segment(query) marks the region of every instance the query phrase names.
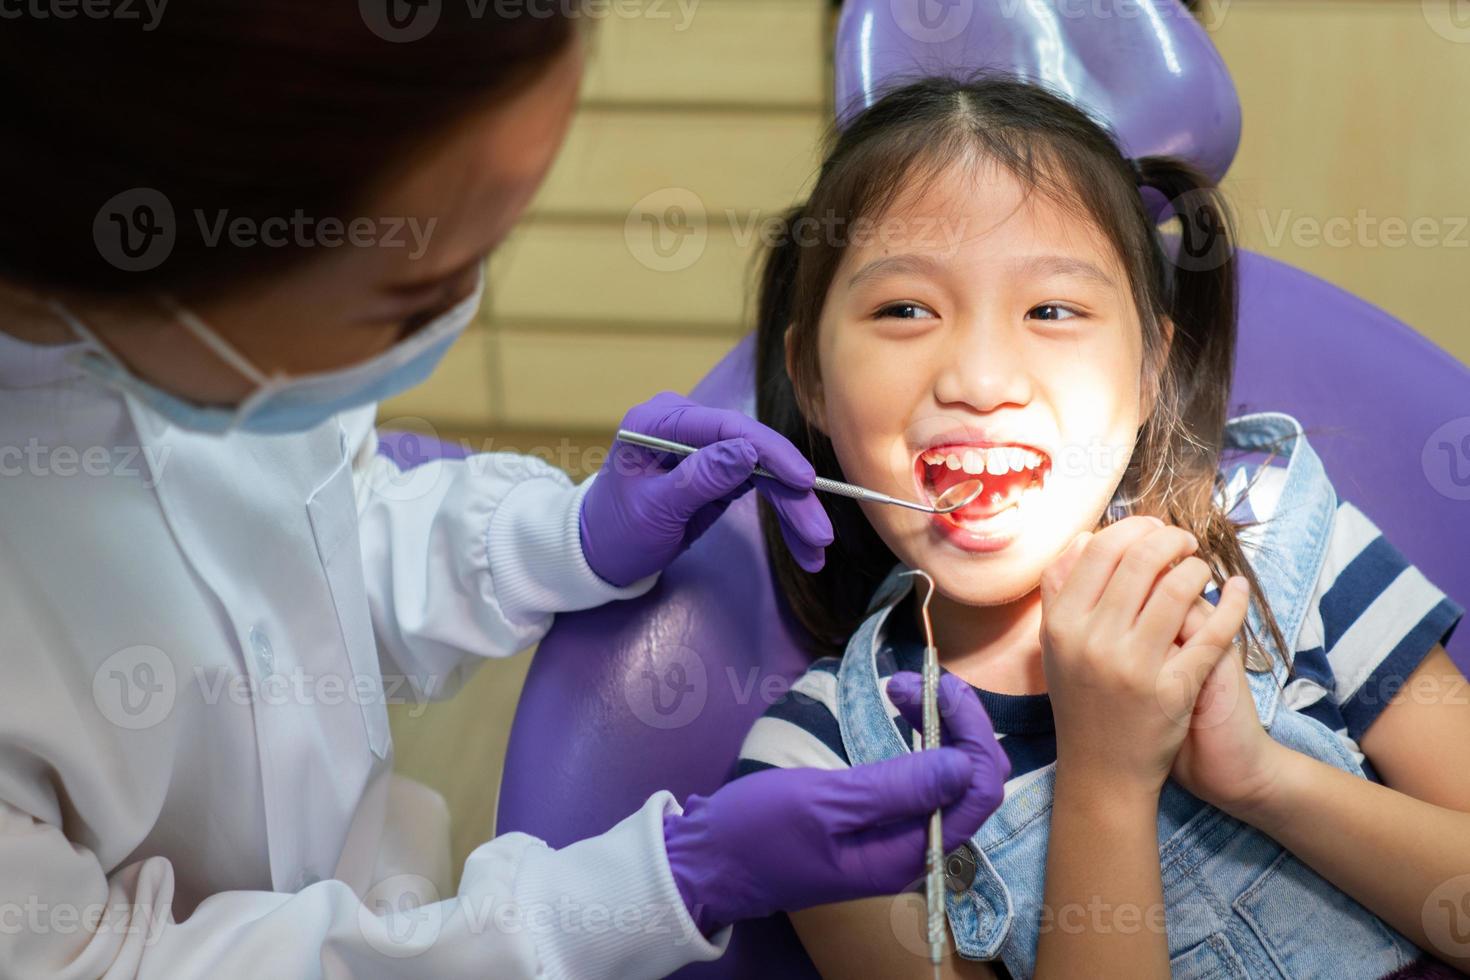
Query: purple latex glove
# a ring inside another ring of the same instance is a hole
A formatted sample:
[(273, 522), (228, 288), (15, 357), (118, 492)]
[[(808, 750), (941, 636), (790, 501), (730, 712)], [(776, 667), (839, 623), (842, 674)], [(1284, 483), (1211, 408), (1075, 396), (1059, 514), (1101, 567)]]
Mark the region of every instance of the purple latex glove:
[[(690, 795), (683, 815), (667, 814), (664, 820), (666, 847), (675, 882), (696, 923), (707, 935), (732, 922), (811, 906), (901, 892), (923, 874), (929, 813), (941, 807), (946, 852), (971, 837), (1001, 802), (1010, 765), (994, 734), (991, 722), (973, 690), (955, 676), (941, 678), (940, 710), (951, 745), (841, 770), (804, 768), (764, 770), (727, 783), (711, 796)], [(905, 714), (918, 709), (918, 674), (900, 673), (890, 679), (889, 695)]]
[[(663, 569), (712, 525), (730, 503), (754, 486), (774, 505), (785, 541), (800, 565), (811, 572), (822, 568), (825, 547), (834, 539), (830, 520), (812, 490), (815, 473), (811, 465), (786, 438), (740, 412), (702, 406), (673, 392), (664, 392), (627, 412), (621, 428), (702, 448), (684, 459), (624, 443), (616, 442), (583, 502), (580, 517), (581, 544), (588, 564), (602, 579), (620, 588)], [(777, 476), (776, 480), (751, 477), (757, 464)]]

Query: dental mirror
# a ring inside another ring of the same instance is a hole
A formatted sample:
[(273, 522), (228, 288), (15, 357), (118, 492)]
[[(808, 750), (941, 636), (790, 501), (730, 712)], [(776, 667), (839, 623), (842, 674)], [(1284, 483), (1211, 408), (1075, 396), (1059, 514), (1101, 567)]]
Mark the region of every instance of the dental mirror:
[(957, 510), (969, 504), (979, 497), (983, 489), (983, 482), (977, 479), (969, 479), (955, 484), (949, 487), (936, 498), (931, 509), (935, 514), (947, 514)]
[[(901, 499), (855, 485), (817, 476), (813, 482), (815, 490), (855, 499), (893, 505), (933, 514), (948, 514), (965, 506), (977, 498), (983, 490), (982, 481), (975, 479), (962, 481), (948, 488), (938, 496), (932, 505)], [(697, 451), (696, 447), (620, 428), (617, 433), (617, 440), (651, 449), (686, 456)], [(757, 466), (753, 475), (772, 479), (776, 479), (772, 473)]]

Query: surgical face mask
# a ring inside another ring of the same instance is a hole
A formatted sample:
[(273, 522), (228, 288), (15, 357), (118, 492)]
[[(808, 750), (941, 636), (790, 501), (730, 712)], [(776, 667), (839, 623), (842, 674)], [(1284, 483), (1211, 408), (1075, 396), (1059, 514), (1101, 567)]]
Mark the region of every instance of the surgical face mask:
[(74, 354), (74, 363), (91, 377), (146, 404), (150, 409), (182, 429), (216, 435), (236, 431), (260, 434), (278, 434), (308, 431), (341, 412), (396, 395), (423, 382), (474, 317), (484, 294), (483, 271), (472, 294), (431, 322), (379, 355), (345, 368), (294, 377), (266, 375), (188, 309), (175, 305), (175, 317), (202, 343), (258, 387), (237, 406), (196, 405), (137, 377), (77, 318), (57, 301), (51, 306), (89, 345)]

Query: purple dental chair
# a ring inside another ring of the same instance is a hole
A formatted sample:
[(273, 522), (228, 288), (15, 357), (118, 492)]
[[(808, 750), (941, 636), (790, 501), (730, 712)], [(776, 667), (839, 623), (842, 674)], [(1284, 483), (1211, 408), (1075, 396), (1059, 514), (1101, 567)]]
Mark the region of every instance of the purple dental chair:
[[(723, 782), (751, 723), (806, 665), (794, 625), (777, 598), (759, 537), (753, 493), (738, 502), (638, 600), (559, 618), (535, 655), (515, 717), (500, 796), (497, 832), (527, 831), (557, 846), (606, 830), (662, 787), (680, 797), (711, 792)], [(1303, 422), (1340, 495), (1356, 503), (1425, 574), (1462, 604), (1470, 605), (1470, 370), (1384, 312), (1319, 279), (1265, 257), (1241, 254), (1240, 341), (1231, 415), (1268, 409), (1290, 412)], [(849, 0), (841, 15), (836, 50), (838, 117), (845, 120), (887, 88), (926, 74), (1003, 68), (1068, 95), (1111, 127), (1132, 156), (1166, 152), (1187, 157), (1218, 178), (1227, 170), (1240, 136), (1240, 110), (1231, 80), (1202, 29), (1175, 0), (1128, 0), (1131, 16), (1081, 17), (1048, 12), (1044, 4), (932, 3), (927, 0)], [(725, 958), (681, 971), (685, 977), (804, 977), (817, 975), (784, 915), (738, 925)], [(747, 337), (695, 388), (697, 401), (753, 412), (753, 343)], [(1470, 629), (1453, 636), (1449, 652), (1470, 673)], [(384, 450), (409, 463), (397, 436), (388, 438)]]

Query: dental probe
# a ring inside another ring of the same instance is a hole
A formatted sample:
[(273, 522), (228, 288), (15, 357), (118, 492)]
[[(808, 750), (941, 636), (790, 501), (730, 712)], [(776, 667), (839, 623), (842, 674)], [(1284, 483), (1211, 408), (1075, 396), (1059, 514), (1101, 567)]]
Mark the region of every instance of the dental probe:
[[(926, 930), (931, 962), (937, 980), (943, 955), (944, 933), (947, 916), (944, 901), (944, 860), (941, 810), (937, 809), (930, 816), (926, 854)], [(925, 636), (925, 644), (922, 678), (922, 720), (923, 734), (921, 748), (925, 750), (936, 749), (941, 746), (938, 701), (939, 667), (929, 611), (929, 604), (935, 590), (935, 582), (927, 572), (915, 569), (903, 574), (922, 578), (929, 587), (920, 609)]]
[[(931, 514), (947, 514), (966, 506), (977, 498), (983, 490), (982, 480), (966, 480), (949, 487), (937, 497), (934, 505), (920, 503), (891, 496), (855, 485), (818, 476), (814, 481), (814, 489), (852, 499), (894, 505)], [(696, 447), (623, 429), (617, 431), (617, 440), (651, 449), (687, 456), (697, 451)], [(755, 476), (777, 479), (773, 474), (760, 466), (753, 471)]]

